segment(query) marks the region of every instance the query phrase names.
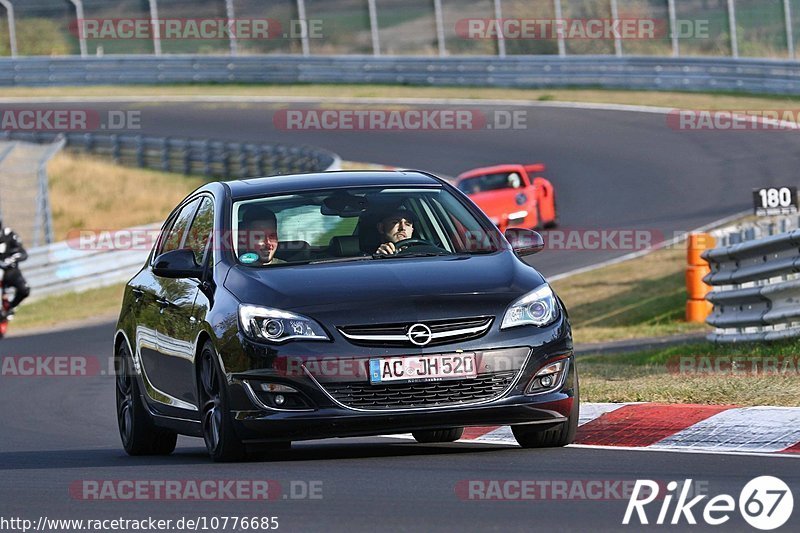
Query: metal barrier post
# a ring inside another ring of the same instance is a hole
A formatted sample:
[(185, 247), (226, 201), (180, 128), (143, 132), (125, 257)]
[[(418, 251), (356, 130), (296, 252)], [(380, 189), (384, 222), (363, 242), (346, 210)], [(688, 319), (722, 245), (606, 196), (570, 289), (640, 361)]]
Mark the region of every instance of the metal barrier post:
[(738, 46), (738, 40), (736, 23), (735, 0), (727, 0), (727, 6), (729, 18), (730, 36), (730, 41), (732, 57), (737, 58), (739, 57)]
[(234, 31), (235, 25), (235, 17), (234, 0), (226, 0), (226, 13), (227, 23), (230, 33), (230, 53), (234, 56), (238, 54), (238, 47), (237, 38)]
[[(622, 46), (622, 41), (619, 32), (615, 32), (614, 39), (615, 56), (620, 57), (623, 55)], [(610, 0), (610, 4), (612, 21), (616, 22), (619, 18), (618, 5), (618, 0)]]
[(566, 56), (566, 48), (565, 39), (562, 22), (563, 20), (563, 12), (561, 0), (554, 0), (554, 6), (556, 22), (555, 27), (556, 27), (559, 56), (563, 57)]
[(437, 35), (438, 49), (439, 56), (443, 57), (447, 55), (445, 39), (444, 23), (443, 18), (442, 5), (441, 0), (434, 0), (434, 10)]
[(792, 16), (791, 5), (790, 0), (783, 0), (783, 5), (785, 18), (786, 30), (787, 45), (789, 57), (790, 59), (794, 60), (796, 55), (795, 50), (793, 31)]
[(677, 13), (675, 4), (675, 0), (668, 0), (668, 7), (670, 23), (670, 27), (672, 47), (672, 57), (680, 57), (679, 31), (677, 20)]
[(9, 0), (0, 0), (0, 5), (6, 8), (8, 21), (9, 35), (11, 58), (17, 57), (18, 53), (16, 35), (14, 10), (13, 6)]
[(82, 57), (87, 57), (87, 49), (85, 37), (84, 33), (82, 30), (84, 18), (84, 12), (83, 7), (82, 0), (70, 0), (74, 7), (75, 5), (78, 30), (78, 34), (80, 51)]
[(502, 0), (494, 0), (494, 11), (496, 22), (498, 26), (497, 38), (498, 56), (501, 57), (506, 57), (506, 51), (505, 36), (501, 28), (502, 12)]
[(162, 53), (160, 29), (157, 0), (149, 0), (150, 17), (151, 21), (151, 27), (153, 34), (153, 40), (154, 54), (159, 57)]
[(300, 20), (301, 42), (302, 52), (303, 56), (310, 56), (310, 47), (308, 29), (308, 22), (306, 14), (305, 0), (297, 0), (297, 6), (298, 16)]
[(372, 40), (373, 55), (380, 56), (381, 52), (379, 30), (377, 15), (376, 0), (368, 0), (368, 4), (370, 23), (371, 38)]

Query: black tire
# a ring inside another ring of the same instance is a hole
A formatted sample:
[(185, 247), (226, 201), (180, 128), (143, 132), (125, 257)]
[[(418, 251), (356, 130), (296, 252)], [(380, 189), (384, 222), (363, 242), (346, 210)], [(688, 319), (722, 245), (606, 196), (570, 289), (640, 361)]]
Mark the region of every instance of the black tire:
[(177, 433), (155, 426), (142, 400), (138, 383), (133, 368), (133, 363), (128, 346), (124, 342), (117, 352), (115, 363), (115, 378), (116, 400), (118, 427), (124, 449), (130, 456), (155, 455), (169, 455), (175, 450), (177, 439)]
[(553, 209), (554, 215), (552, 220), (544, 224), (544, 229), (553, 229), (557, 227), (559, 223), (558, 220), (558, 213), (557, 209), (556, 196), (554, 191), (553, 193)]
[(573, 402), (569, 417), (567, 421), (549, 429), (541, 429), (534, 425), (521, 425), (511, 426), (512, 431), (518, 444), (524, 448), (539, 448), (562, 447), (572, 443), (574, 441), (578, 425), (579, 417), (579, 387), (577, 371), (575, 369), (575, 382)]
[(460, 439), (462, 437), (464, 430), (463, 426), (454, 428), (435, 430), (424, 430), (412, 432), (413, 436), (418, 443), (434, 443), (453, 442)]
[(232, 462), (244, 460), (246, 456), (246, 448), (235, 432), (230, 412), (227, 391), (223, 377), (218, 364), (216, 351), (208, 341), (201, 350), (198, 372), (198, 388), (200, 397), (201, 413), (201, 424), (203, 436), (210, 457), (216, 462)]

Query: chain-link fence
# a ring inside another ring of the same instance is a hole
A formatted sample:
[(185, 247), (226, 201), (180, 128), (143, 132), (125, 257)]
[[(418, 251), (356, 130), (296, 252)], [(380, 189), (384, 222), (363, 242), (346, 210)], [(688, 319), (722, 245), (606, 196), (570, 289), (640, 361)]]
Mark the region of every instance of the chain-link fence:
[(294, 54), (311, 55), (346, 54), (397, 55), (584, 55), (588, 54), (761, 57), (794, 59), (800, 43), (793, 37), (800, 28), (800, 0), (266, 0), (0, 0), (0, 55), (215, 54)]

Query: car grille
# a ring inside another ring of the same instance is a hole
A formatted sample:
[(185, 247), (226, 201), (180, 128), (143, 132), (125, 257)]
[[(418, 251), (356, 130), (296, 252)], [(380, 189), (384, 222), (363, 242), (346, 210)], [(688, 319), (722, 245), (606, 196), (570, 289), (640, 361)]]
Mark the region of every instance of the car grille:
[[(407, 335), (410, 328), (417, 323), (410, 322), (392, 324), (345, 326), (338, 328), (345, 338), (353, 344), (361, 346), (378, 347), (411, 347), (418, 346), (411, 342)], [(491, 316), (476, 317), (418, 322), (430, 328), (432, 336), (431, 341), (425, 346), (434, 346), (472, 339), (480, 337), (487, 332), (493, 320)]]
[(474, 403), (493, 399), (500, 396), (514, 381), (518, 371), (505, 371), (480, 375), (475, 378), (447, 381), (371, 385), (367, 383), (327, 383), (323, 387), (336, 401), (348, 407), (371, 410), (376, 410), (452, 406)]

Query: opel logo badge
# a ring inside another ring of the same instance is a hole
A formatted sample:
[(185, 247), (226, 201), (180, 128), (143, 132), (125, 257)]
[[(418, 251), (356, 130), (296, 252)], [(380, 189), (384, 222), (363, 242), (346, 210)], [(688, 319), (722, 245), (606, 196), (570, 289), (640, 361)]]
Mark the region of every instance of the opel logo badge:
[(418, 323), (411, 326), (408, 331), (407, 335), (410, 342), (418, 346), (424, 346), (430, 343), (432, 339), (432, 333), (429, 327), (420, 323)]

